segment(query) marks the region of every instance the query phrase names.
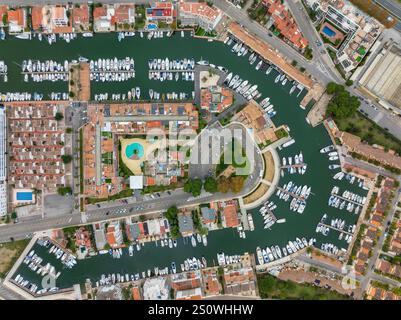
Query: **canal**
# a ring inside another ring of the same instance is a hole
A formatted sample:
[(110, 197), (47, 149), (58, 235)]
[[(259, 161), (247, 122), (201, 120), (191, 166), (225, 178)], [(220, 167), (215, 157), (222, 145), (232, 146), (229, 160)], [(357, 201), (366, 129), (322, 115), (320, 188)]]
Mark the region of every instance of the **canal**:
[[(356, 223), (358, 216), (347, 211), (329, 207), (327, 203), (333, 185), (340, 186), (340, 193), (347, 189), (364, 197), (368, 192), (358, 187), (355, 182), (352, 186), (347, 180), (335, 181), (332, 177), (338, 171), (328, 170), (328, 165), (339, 162), (328, 161), (328, 156), (319, 152), (321, 148), (332, 143), (323, 125), (313, 128), (305, 121), (307, 111), (300, 108), (299, 104), (306, 92), (297, 96), (298, 89), (290, 96), (291, 83), (284, 86), (273, 83), (277, 73), (273, 71), (267, 76), (263, 70), (255, 71), (255, 64), (250, 67), (247, 57), (238, 57), (231, 52), (229, 47), (219, 42), (209, 42), (191, 37), (187, 34), (184, 39), (177, 35), (170, 38), (148, 40), (137, 36), (118, 42), (116, 34), (101, 34), (91, 38), (80, 37), (69, 44), (59, 41), (51, 46), (46, 42), (20, 40), (13, 38), (0, 42), (0, 60), (4, 60), (9, 68), (9, 83), (0, 83), (0, 92), (20, 92), (27, 91), (48, 94), (52, 92), (67, 92), (67, 82), (59, 82), (25, 83), (20, 73), (20, 65), (24, 59), (54, 60), (59, 62), (75, 59), (81, 56), (91, 59), (132, 56), (135, 60), (136, 78), (127, 82), (91, 83), (92, 96), (97, 93), (125, 93), (131, 88), (139, 86), (144, 94), (151, 88), (161, 93), (184, 91), (190, 93), (193, 89), (193, 82), (169, 81), (160, 82), (148, 79), (148, 58), (167, 58), (171, 59), (186, 58), (205, 59), (216, 65), (221, 65), (250, 82), (258, 85), (258, 89), (262, 94), (261, 100), (268, 95), (278, 114), (272, 119), (277, 126), (284, 124), (289, 126), (291, 135), (297, 142), (279, 152), (279, 158), (293, 156), (302, 151), (308, 167), (304, 175), (286, 173), (278, 184), (282, 186), (292, 180), (295, 184), (311, 186), (312, 194), (307, 201), (307, 205), (303, 215), (290, 211), (289, 202), (285, 202), (274, 195), (271, 199), (277, 204), (277, 209), (273, 211), (278, 219), (285, 218), (286, 222), (282, 224), (276, 224), (269, 230), (263, 229), (263, 220), (257, 209), (251, 211), (255, 222), (255, 231), (246, 233), (246, 239), (239, 238), (238, 231), (231, 229), (209, 232), (207, 248), (200, 244), (195, 248), (179, 239), (177, 248), (156, 247), (154, 243), (146, 243), (143, 249), (130, 258), (126, 249), (121, 259), (114, 259), (109, 255), (99, 255), (80, 261), (72, 270), (64, 269), (57, 281), (57, 286), (61, 288), (69, 287), (77, 283), (82, 283), (88, 278), (94, 281), (99, 280), (101, 274), (124, 273), (133, 274), (151, 269), (155, 266), (162, 267), (169, 266), (173, 260), (178, 266), (187, 258), (205, 256), (209, 265), (217, 261), (216, 254), (222, 252), (231, 255), (247, 252), (254, 253), (257, 246), (265, 247), (277, 244), (281, 247), (297, 237), (317, 238), (316, 247), (320, 248), (321, 243), (330, 242), (341, 248), (347, 249), (348, 245), (346, 241), (338, 239), (338, 233), (332, 230), (327, 237), (315, 233), (315, 229), (323, 214), (328, 214), (328, 225), (333, 217), (346, 220), (346, 227)], [(34, 249), (44, 260), (44, 264), (51, 262), (59, 272), (62, 267), (53, 255), (49, 255), (45, 248), (35, 245)], [(22, 264), (15, 274), (21, 274), (24, 278), (40, 284), (40, 276)]]

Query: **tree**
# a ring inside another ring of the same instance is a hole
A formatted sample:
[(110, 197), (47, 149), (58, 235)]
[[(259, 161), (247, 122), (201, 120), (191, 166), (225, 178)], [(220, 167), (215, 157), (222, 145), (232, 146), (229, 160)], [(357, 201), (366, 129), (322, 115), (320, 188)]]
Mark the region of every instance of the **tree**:
[(61, 157), (64, 164), (67, 164), (71, 162), (72, 160), (72, 156), (70, 155), (62, 155)]
[(349, 79), (347, 79), (345, 83), (347, 87), (348, 86), (352, 86), (353, 84), (353, 80)]
[(59, 195), (64, 196), (68, 194), (72, 194), (72, 190), (70, 186), (66, 186), (64, 187), (59, 187), (57, 191)]
[(11, 219), (13, 219), (13, 220), (17, 219), (17, 214), (14, 210), (11, 214)]
[(55, 115), (55, 120), (57, 121), (61, 121), (64, 117), (62, 113), (63, 112), (57, 112)]
[(244, 185), (245, 179), (245, 177), (243, 176), (235, 176), (230, 178), (230, 184), (231, 190), (235, 193), (237, 193), (241, 191)]
[(227, 193), (229, 191), (230, 187), (229, 181), (225, 176), (221, 176), (218, 180), (217, 187), (218, 191), (223, 193)]
[(190, 193), (195, 197), (200, 195), (201, 194), (202, 186), (202, 182), (200, 179), (196, 178), (197, 179), (189, 179), (185, 182), (184, 187), (184, 191), (188, 193)]
[(204, 187), (205, 191), (213, 193), (217, 191), (217, 181), (212, 177), (207, 177), (204, 183)]

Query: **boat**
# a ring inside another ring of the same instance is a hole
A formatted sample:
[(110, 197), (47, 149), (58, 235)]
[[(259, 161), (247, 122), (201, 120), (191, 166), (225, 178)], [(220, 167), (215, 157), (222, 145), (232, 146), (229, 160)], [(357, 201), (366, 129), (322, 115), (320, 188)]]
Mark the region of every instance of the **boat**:
[(202, 238), (200, 234), (198, 233), (196, 237), (197, 237), (198, 244), (199, 243), (203, 242), (202, 241)]
[(258, 70), (260, 69), (263, 63), (263, 62), (261, 59), (257, 65), (256, 65), (255, 69)]
[(204, 233), (204, 235), (202, 235), (202, 241), (204, 246), (207, 246), (207, 237)]
[(340, 168), (341, 166), (337, 164), (331, 164), (333, 165), (329, 165), (328, 167), (330, 170), (334, 170)]
[(197, 243), (196, 244), (196, 240), (194, 236), (192, 236), (191, 239), (191, 243), (193, 247), (196, 247)]
[(26, 40), (31, 39), (31, 33), (29, 32), (26, 32), (19, 34), (15, 36), (16, 38)]
[(204, 60), (197, 61), (197, 64), (200, 65), (206, 65), (204, 66), (209, 65), (209, 62), (205, 60)]
[(320, 153), (325, 153), (335, 150), (335, 149), (334, 145), (330, 145), (326, 147), (325, 147), (320, 150)]
[(280, 219), (279, 219), (275, 222), (279, 224), (287, 222), (286, 221), (286, 219), (284, 218)]
[(86, 37), (93, 37), (93, 33), (89, 32), (86, 32), (81, 34), (83, 35), (81, 36)]
[(264, 264), (264, 260), (261, 248), (259, 247), (257, 247), (256, 251), (257, 255), (257, 258), (260, 265), (263, 265)]

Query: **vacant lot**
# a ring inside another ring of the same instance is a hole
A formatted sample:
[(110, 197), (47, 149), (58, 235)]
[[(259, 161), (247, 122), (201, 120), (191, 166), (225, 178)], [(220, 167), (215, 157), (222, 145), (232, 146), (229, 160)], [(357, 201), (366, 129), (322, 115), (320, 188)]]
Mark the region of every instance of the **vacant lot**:
[(369, 144), (377, 144), (385, 147), (386, 148), (395, 150), (399, 154), (401, 154), (401, 141), (392, 135), (364, 116), (360, 112), (356, 112), (354, 115), (346, 119), (336, 120), (335, 121), (340, 130), (349, 132), (360, 137), (361, 139)]
[(10, 270), (29, 242), (29, 239), (24, 239), (26, 240), (23, 240), (11, 242), (0, 244), (0, 278), (4, 278), (8, 272)]
[(280, 280), (268, 274), (264, 274), (262, 275), (258, 275), (258, 286), (260, 295), (262, 299), (270, 298), (277, 299), (309, 300), (341, 300), (348, 299), (348, 297), (329, 290), (323, 288), (317, 287), (307, 284), (299, 284), (292, 281), (286, 281)]
[(248, 196), (243, 199), (244, 200), (244, 204), (247, 204), (255, 202), (256, 200), (260, 198), (267, 192), (269, 188), (266, 184), (262, 183), (260, 183), (257, 189)]
[(264, 179), (270, 182), (274, 181), (273, 180), (275, 170), (273, 157), (271, 153), (272, 152), (265, 152), (263, 155), (265, 162), (265, 172)]

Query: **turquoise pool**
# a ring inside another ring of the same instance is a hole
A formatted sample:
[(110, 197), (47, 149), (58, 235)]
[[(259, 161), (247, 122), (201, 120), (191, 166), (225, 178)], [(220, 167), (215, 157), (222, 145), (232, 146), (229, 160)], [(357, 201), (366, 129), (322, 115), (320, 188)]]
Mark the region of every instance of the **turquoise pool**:
[(33, 197), (33, 196), (32, 192), (16, 192), (16, 200), (19, 201), (32, 201)]
[(143, 146), (139, 143), (136, 142), (131, 144), (126, 147), (126, 154), (127, 158), (132, 159), (138, 160), (144, 156), (144, 150)]
[(325, 33), (328, 37), (332, 37), (336, 36), (336, 32), (331, 29), (328, 26), (324, 26), (323, 31), (322, 29), (323, 33)]

